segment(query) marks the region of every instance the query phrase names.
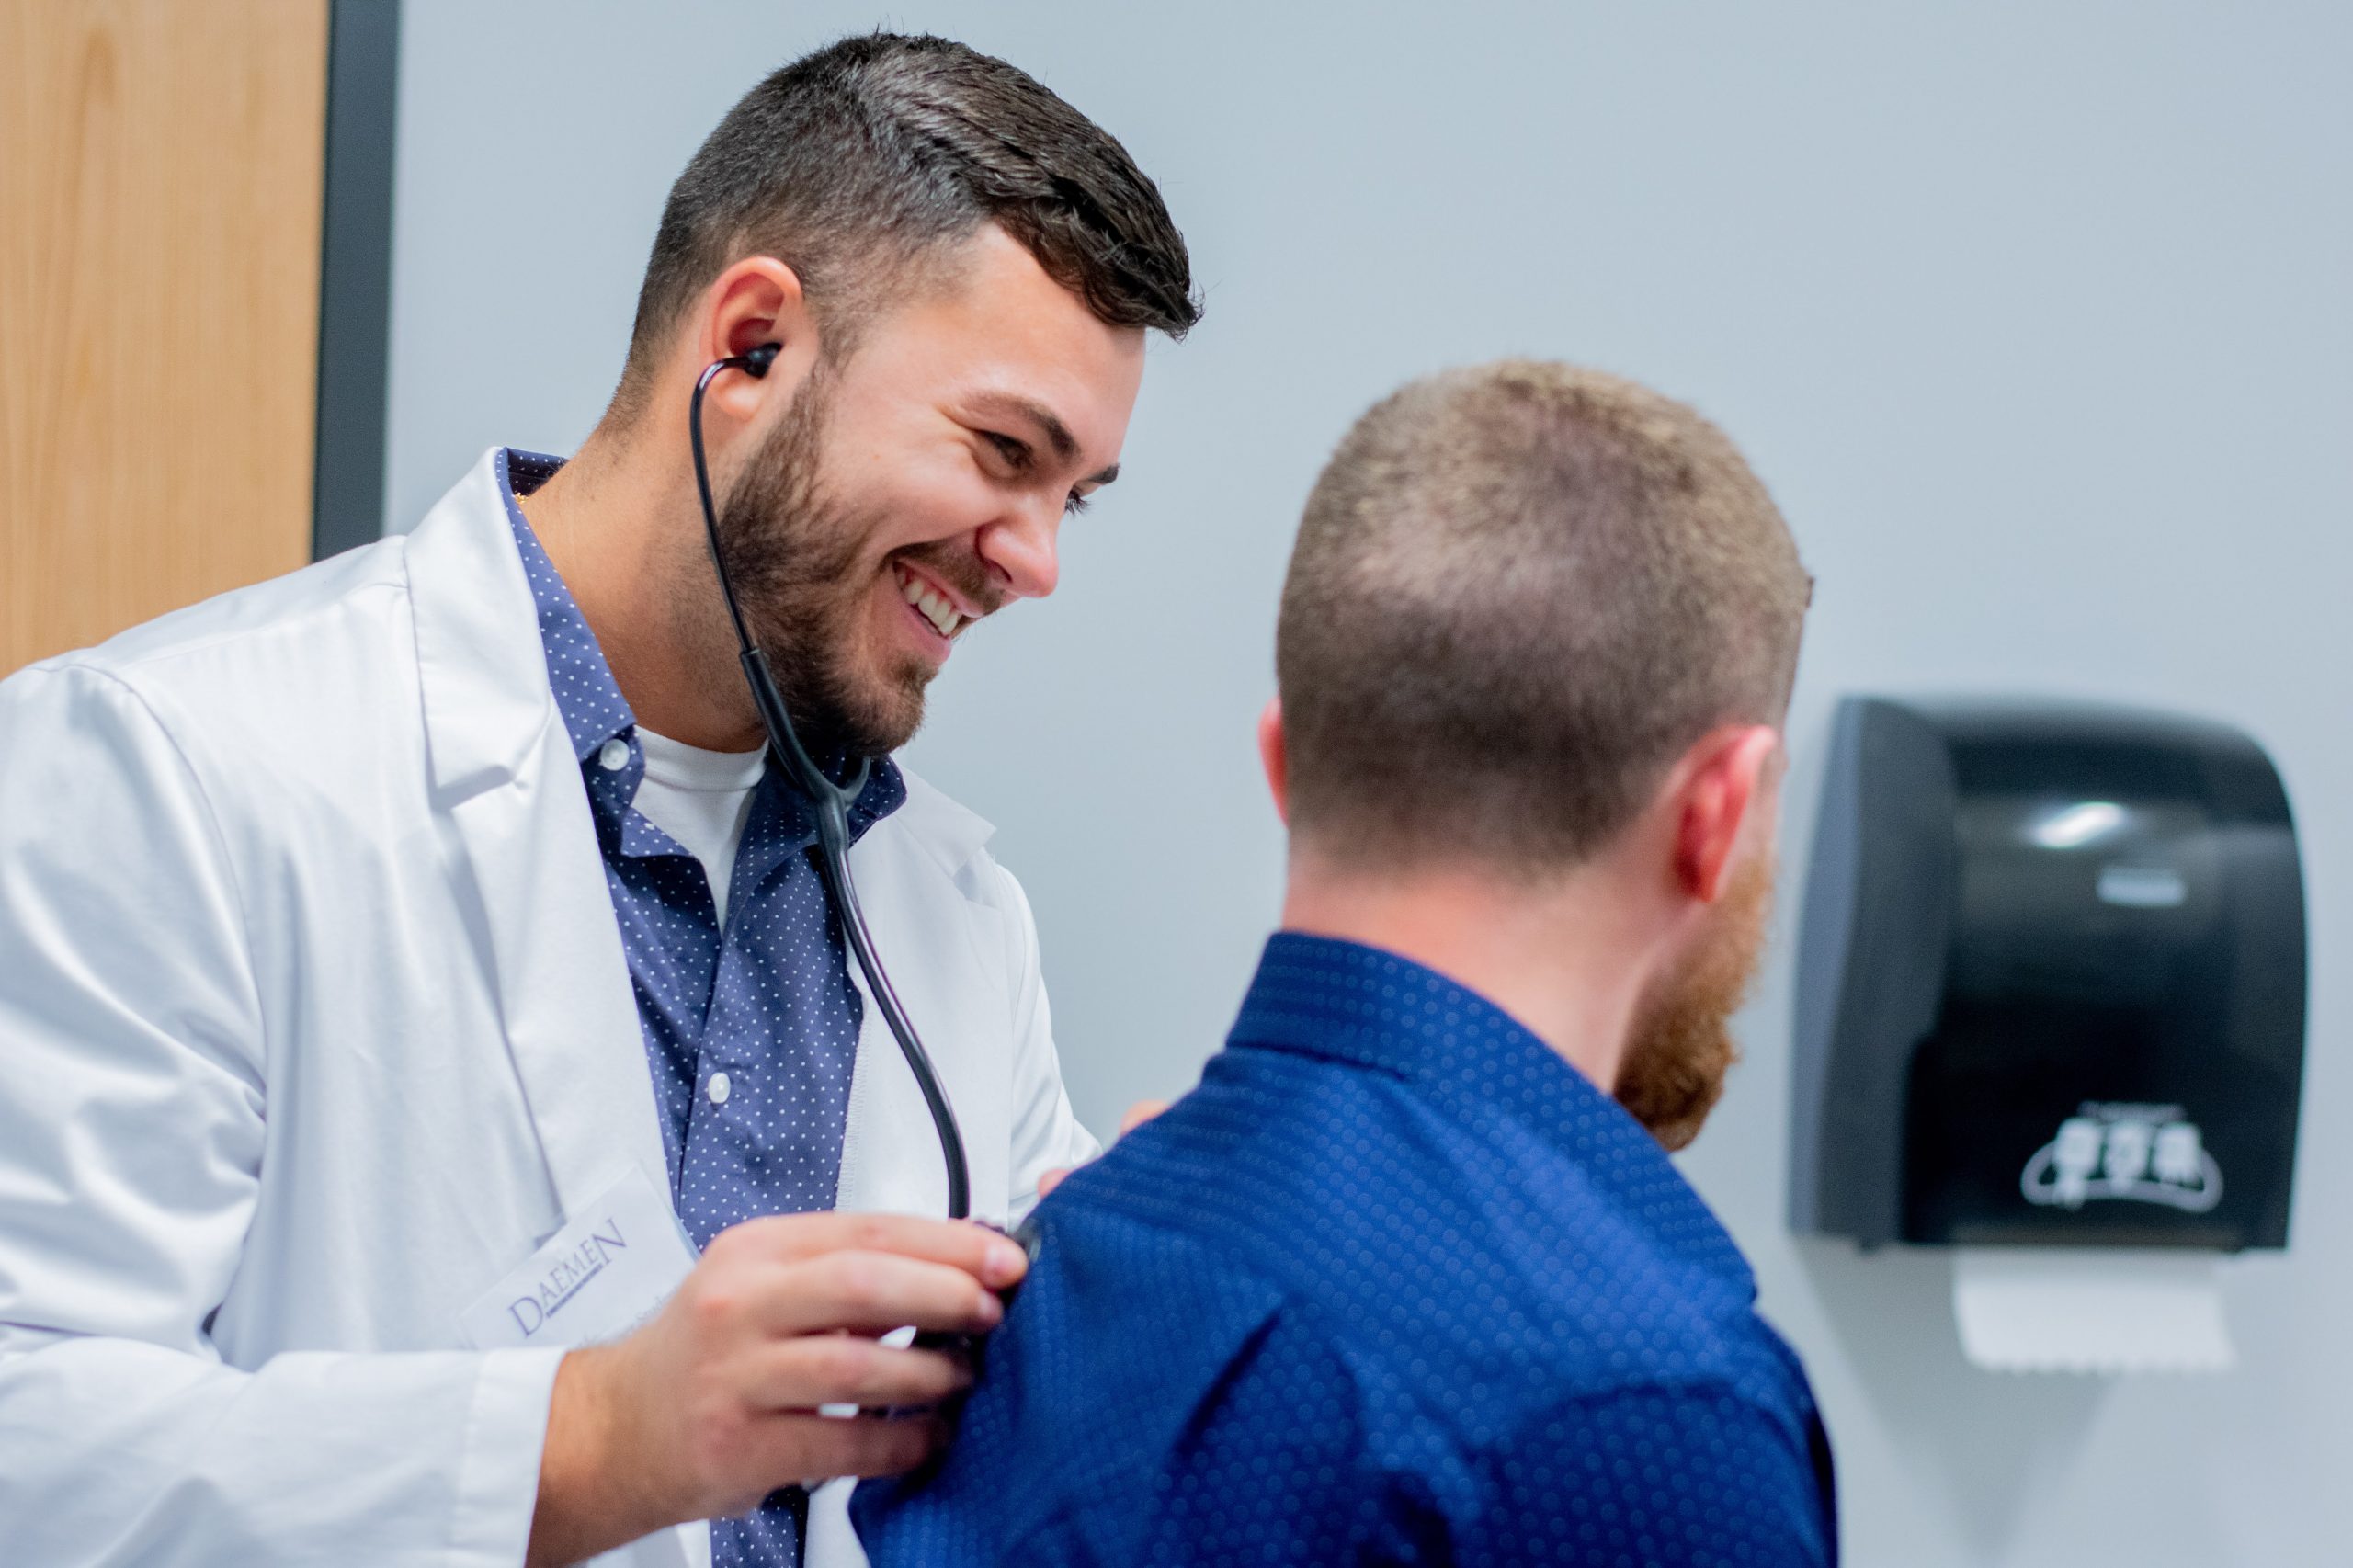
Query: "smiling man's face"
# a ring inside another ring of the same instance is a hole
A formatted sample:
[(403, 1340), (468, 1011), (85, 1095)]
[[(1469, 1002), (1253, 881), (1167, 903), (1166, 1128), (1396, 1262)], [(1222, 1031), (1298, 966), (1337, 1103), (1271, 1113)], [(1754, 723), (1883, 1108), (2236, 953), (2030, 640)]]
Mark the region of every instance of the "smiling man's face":
[(922, 722), (925, 692), (971, 624), (1018, 599), (1051, 594), (1058, 578), (1058, 531), (1065, 516), (1113, 478), (1143, 369), (1142, 330), (1106, 324), (1003, 231), (987, 225), (964, 244), (943, 284), (866, 324), (847, 363), (816, 365), (728, 489), (719, 520), (731, 570), (754, 636), (767, 654), (789, 704), (816, 746), (873, 756), (902, 746)]

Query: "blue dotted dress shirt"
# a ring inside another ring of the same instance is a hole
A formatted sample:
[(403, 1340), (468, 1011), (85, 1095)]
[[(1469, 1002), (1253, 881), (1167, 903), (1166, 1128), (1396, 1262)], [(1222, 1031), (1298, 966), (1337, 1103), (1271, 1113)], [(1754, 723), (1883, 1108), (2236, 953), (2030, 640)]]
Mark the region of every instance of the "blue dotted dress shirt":
[[(849, 978), (842, 931), (808, 849), (815, 843), (815, 823), (800, 796), (771, 768), (756, 788), (733, 866), (724, 929), (701, 862), (632, 808), (645, 766), (633, 719), (589, 628), (516, 502), (553, 474), (563, 460), (507, 450), (498, 460), (508, 517), (531, 589), (556, 702), (582, 767), (648, 1053), (676, 1213), (699, 1247), (726, 1227), (760, 1215), (827, 1210), (835, 1203), (862, 1004)], [(750, 1517), (713, 1522), (713, 1568), (768, 1568), (797, 1563), (806, 1522), (807, 1494), (797, 1487), (775, 1494)], [(887, 758), (878, 763), (849, 814), (853, 839), (905, 801), (904, 780)]]
[(876, 1568), (976, 1564), (1589, 1564), (1625, 1568), (1831, 1564), (1836, 1551), (1828, 1446), (1800, 1362), (1754, 1312), (1754, 1280), (1732, 1241), (1647, 1131), (1543, 1043), (1484, 999), (1403, 957), (1289, 932), (1273, 937), (1230, 1040), (1194, 1093), (1065, 1182), (1038, 1209), (1039, 1258), (986, 1354), (954, 1442), (932, 1471), (859, 1488), (852, 1515)]

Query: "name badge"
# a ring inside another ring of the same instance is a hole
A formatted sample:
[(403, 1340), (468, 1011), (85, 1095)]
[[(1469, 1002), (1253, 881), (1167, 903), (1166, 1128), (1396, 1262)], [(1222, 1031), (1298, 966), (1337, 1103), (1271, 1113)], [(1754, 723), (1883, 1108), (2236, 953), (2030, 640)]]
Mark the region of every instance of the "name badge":
[(620, 1336), (652, 1315), (693, 1268), (699, 1256), (663, 1193), (634, 1165), (515, 1270), (464, 1311), (460, 1320), (472, 1347), (481, 1349), (549, 1346), (569, 1348)]

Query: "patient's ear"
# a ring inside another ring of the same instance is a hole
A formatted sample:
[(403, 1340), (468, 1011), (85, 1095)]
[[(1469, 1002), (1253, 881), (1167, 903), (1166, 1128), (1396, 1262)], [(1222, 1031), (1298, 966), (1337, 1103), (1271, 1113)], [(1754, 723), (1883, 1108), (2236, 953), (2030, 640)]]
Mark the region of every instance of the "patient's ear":
[(1269, 699), (1258, 720), (1258, 744), (1271, 795), (1279, 817), (1288, 824), (1287, 785), (1287, 753), (1282, 727), (1280, 697)]
[(1691, 749), (1671, 776), (1666, 793), (1674, 810), (1674, 875), (1686, 895), (1711, 904), (1722, 896), (1742, 845), (1756, 839), (1768, 844), (1773, 830), (1771, 766), (1779, 752), (1779, 736), (1771, 727), (1751, 724), (1722, 726)]

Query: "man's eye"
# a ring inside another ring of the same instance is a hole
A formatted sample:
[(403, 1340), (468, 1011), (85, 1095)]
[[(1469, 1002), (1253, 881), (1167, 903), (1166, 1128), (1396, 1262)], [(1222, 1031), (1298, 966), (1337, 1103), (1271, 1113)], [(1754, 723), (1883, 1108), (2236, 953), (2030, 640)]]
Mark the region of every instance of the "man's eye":
[(1074, 515), (1086, 512), (1090, 505), (1090, 496), (1073, 491), (1065, 500), (1065, 515)]
[(984, 436), (996, 449), (1001, 458), (1017, 472), (1026, 471), (1029, 463), (1031, 455), (1029, 447), (1018, 438), (995, 432), (983, 432)]

